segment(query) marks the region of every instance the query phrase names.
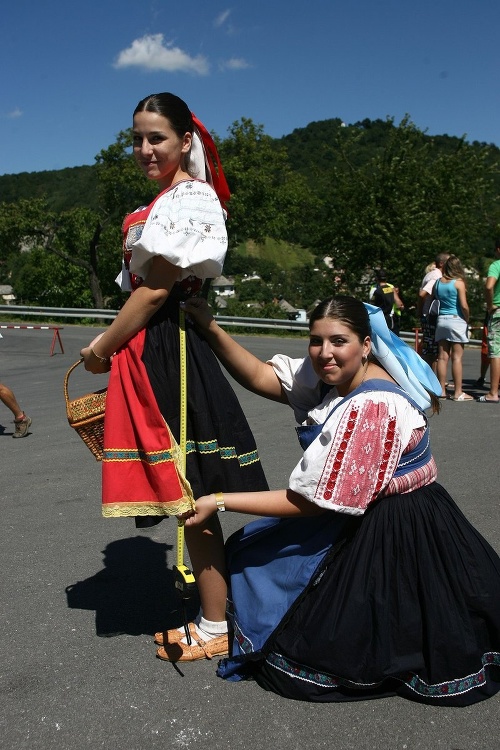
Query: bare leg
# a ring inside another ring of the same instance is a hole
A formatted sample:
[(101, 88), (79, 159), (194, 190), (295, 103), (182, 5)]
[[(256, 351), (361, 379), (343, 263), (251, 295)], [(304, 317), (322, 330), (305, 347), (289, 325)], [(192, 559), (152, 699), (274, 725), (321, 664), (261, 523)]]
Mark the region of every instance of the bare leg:
[(226, 618), (226, 605), (227, 589), (224, 545), (222, 532), (218, 518), (214, 515), (204, 527), (189, 527), (185, 529), (185, 536), (194, 575), (198, 585), (203, 616), (208, 620), (215, 622), (223, 622)]
[(488, 395), (491, 400), (498, 400), (499, 396), (500, 365), (500, 358), (495, 357), (490, 359), (490, 389)]
[(446, 389), (445, 385), (446, 381), (446, 376), (449, 358), (450, 342), (444, 340), (440, 340), (438, 346), (437, 374), (441, 387), (441, 396), (446, 397)]
[(20, 407), (18, 403), (12, 390), (6, 386), (0, 383), (0, 400), (10, 409), (13, 414), (15, 419), (19, 419), (24, 416), (24, 412)]
[(451, 347), (452, 375), (455, 386), (455, 390), (454, 397), (456, 398), (462, 394), (462, 388), (463, 368), (462, 361), (464, 349), (464, 345), (460, 343), (452, 343)]

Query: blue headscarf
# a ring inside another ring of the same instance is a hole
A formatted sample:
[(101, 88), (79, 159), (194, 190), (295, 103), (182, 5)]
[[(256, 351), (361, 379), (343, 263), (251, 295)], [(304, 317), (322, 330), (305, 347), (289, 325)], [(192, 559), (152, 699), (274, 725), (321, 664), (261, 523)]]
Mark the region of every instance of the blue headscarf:
[(431, 404), (429, 392), (438, 396), (442, 394), (441, 386), (436, 376), (428, 364), (407, 344), (389, 330), (383, 313), (381, 309), (367, 303), (363, 303), (368, 312), (371, 331), (372, 352), (382, 366), (396, 382), (419, 406), (423, 410), (430, 408)]

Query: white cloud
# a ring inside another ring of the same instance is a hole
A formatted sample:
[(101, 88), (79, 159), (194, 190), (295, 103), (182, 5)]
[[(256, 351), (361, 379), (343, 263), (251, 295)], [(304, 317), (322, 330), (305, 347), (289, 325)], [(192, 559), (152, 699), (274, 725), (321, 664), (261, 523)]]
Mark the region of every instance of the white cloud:
[(225, 22), (228, 18), (232, 10), (228, 9), (219, 14), (215, 20), (214, 22), (214, 26), (217, 27), (221, 27)]
[(16, 119), (22, 116), (23, 115), (23, 111), (18, 107), (15, 108), (15, 109), (7, 113), (6, 117), (10, 119)]
[(220, 70), (240, 70), (250, 68), (251, 66), (247, 61), (242, 58), (231, 58), (227, 60), (220, 63)]
[(114, 64), (114, 68), (137, 67), (153, 71), (182, 72), (194, 73), (200, 75), (206, 75), (209, 71), (209, 65), (207, 59), (201, 55), (193, 57), (179, 48), (174, 46), (172, 42), (164, 42), (162, 33), (153, 35), (146, 35), (141, 38), (134, 40), (130, 46), (119, 53)]

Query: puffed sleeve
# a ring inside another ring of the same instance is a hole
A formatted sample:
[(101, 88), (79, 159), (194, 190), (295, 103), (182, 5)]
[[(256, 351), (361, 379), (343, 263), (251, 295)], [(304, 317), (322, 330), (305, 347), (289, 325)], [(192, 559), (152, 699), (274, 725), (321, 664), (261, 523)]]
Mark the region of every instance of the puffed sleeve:
[(309, 411), (319, 404), (321, 400), (321, 382), (312, 367), (310, 358), (292, 358), (286, 355), (278, 354), (267, 362), (272, 365), (293, 410), (296, 421), (300, 424), (307, 418)]
[(353, 397), (335, 411), (327, 420), (321, 433), (309, 446), (290, 477), (289, 487), (310, 501), (326, 509), (358, 515), (364, 513), (369, 504), (382, 493), (392, 479), (402, 453), (410, 439), (413, 429), (423, 426), (426, 420), (403, 396), (370, 392)]
[(202, 279), (219, 277), (221, 273), (227, 248), (227, 237), (224, 212), (214, 190), (206, 183), (194, 180), (181, 182), (162, 196), (154, 205), (146, 222), (140, 238), (134, 243), (130, 271), (142, 278), (146, 277), (152, 258), (159, 255), (181, 269), (179, 279), (192, 275)]

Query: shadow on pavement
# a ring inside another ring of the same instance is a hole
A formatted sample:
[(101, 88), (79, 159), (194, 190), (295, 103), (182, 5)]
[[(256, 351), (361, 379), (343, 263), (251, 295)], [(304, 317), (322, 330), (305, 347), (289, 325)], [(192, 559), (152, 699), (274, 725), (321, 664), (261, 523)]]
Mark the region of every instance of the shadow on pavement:
[[(92, 576), (66, 587), (67, 604), (69, 608), (95, 610), (96, 634), (101, 637), (112, 637), (125, 634), (132, 635), (153, 634), (157, 631), (182, 625), (182, 616), (175, 590), (172, 570), (166, 568), (166, 552), (172, 549), (172, 545), (156, 542), (147, 537), (137, 536), (111, 542), (103, 551), (105, 568)], [(192, 618), (198, 610), (198, 598), (189, 603), (188, 615)]]

